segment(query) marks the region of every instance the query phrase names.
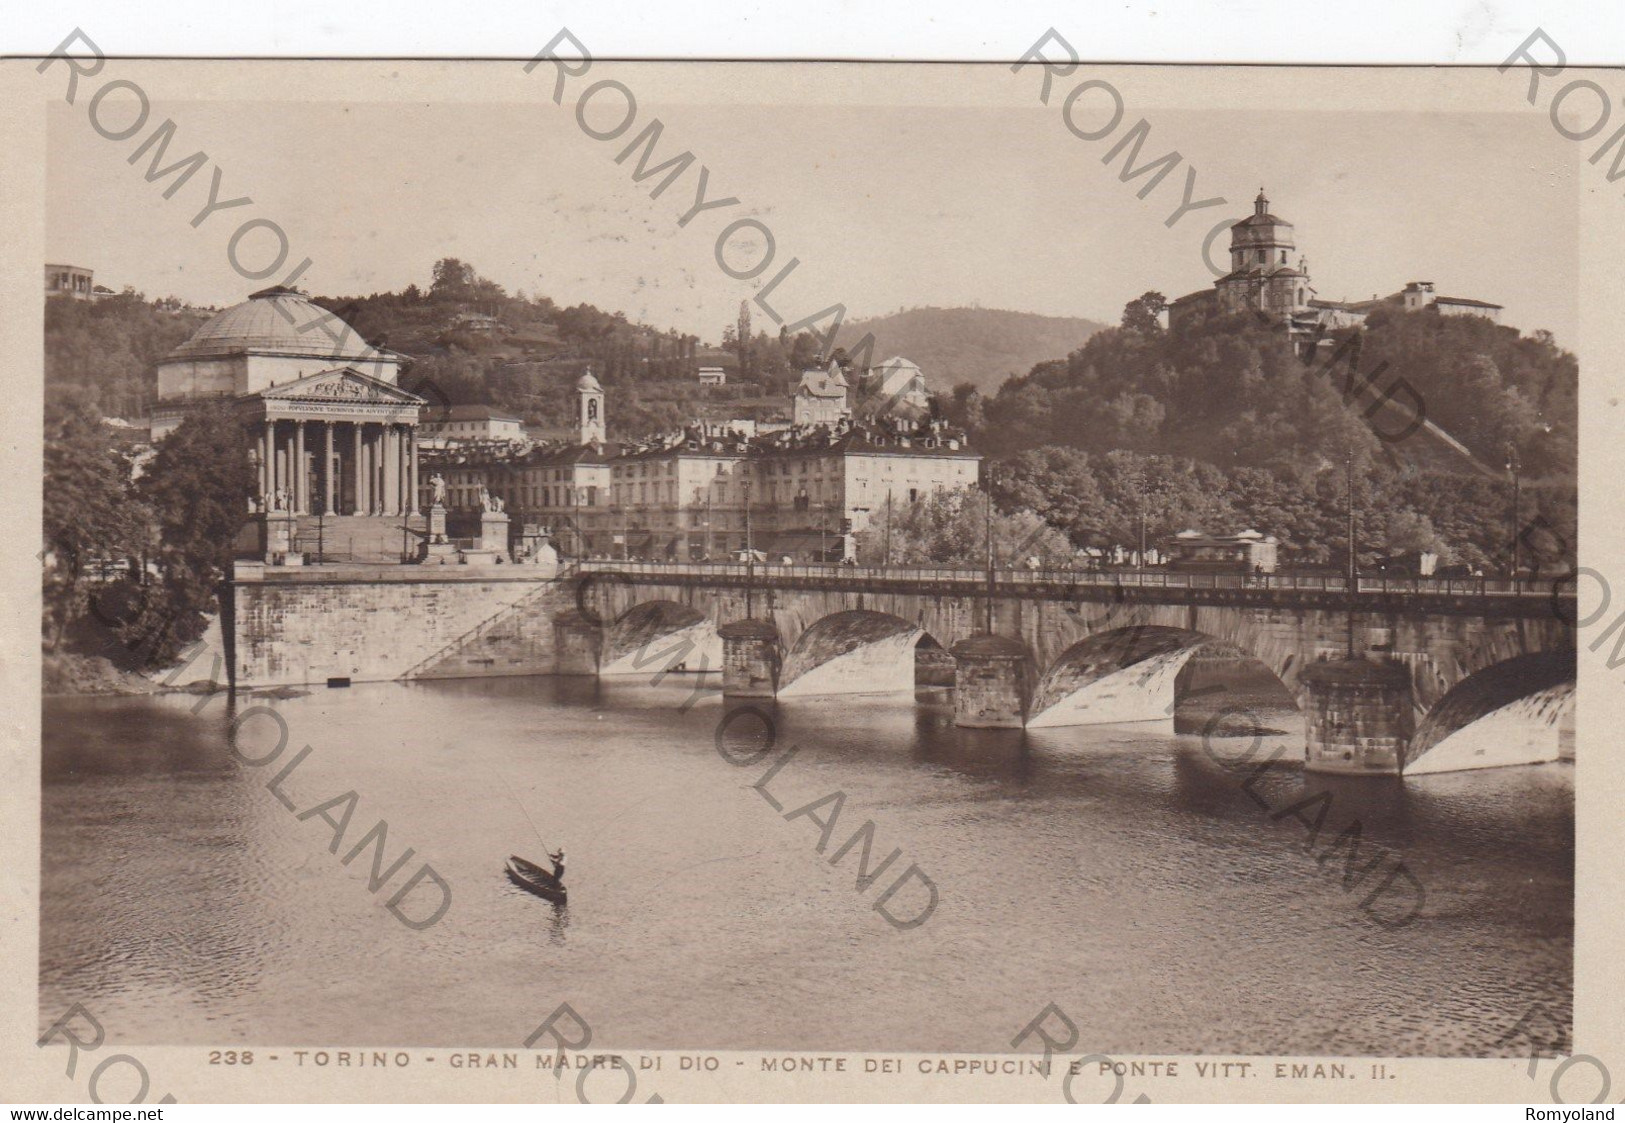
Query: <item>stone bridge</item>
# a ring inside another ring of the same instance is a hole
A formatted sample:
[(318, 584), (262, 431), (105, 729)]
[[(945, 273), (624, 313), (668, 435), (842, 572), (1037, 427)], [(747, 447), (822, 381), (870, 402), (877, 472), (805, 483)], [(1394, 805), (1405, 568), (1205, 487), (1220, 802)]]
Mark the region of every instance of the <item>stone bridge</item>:
[(937, 569), (887, 569), (585, 562), (574, 577), (574, 606), (554, 618), (556, 667), (560, 672), (616, 675), (723, 669), (726, 695), (784, 697), (912, 690), (918, 667), (936, 667), (953, 675), (957, 723), (977, 727), (1037, 727), (1172, 719), (1178, 672), (1199, 646), (1218, 641), (1259, 659), (1291, 691), (1306, 719), (1306, 767), (1319, 771), (1392, 774), (1556, 760), (1559, 723), (1574, 702), (1575, 660), (1573, 594), (1546, 585), (1362, 578), (1352, 590), (1344, 578), (1216, 575), (998, 573)]

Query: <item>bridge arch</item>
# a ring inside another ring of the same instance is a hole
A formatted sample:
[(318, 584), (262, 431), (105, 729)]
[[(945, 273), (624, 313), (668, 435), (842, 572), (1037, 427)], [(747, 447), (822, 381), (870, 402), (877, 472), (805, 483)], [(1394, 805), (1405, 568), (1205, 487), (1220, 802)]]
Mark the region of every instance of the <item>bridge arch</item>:
[(920, 625), (891, 614), (867, 609), (848, 609), (822, 617), (800, 632), (784, 656), (778, 691), (779, 696), (912, 692), (918, 683), (917, 664), (941, 664), (942, 645)]
[(713, 621), (695, 606), (664, 599), (634, 603), (604, 628), (600, 674), (605, 676), (638, 675), (657, 677), (676, 671), (717, 671), (722, 667), (721, 643)]
[(1179, 675), (1196, 651), (1206, 644), (1220, 644), (1262, 664), (1291, 692), (1296, 694), (1297, 657), (1291, 652), (1264, 652), (1275, 657), (1272, 661), (1227, 638), (1191, 628), (1141, 623), (1095, 632), (1070, 645), (1044, 668), (1034, 691), (1028, 725), (1035, 728), (1173, 719)]
[(1569, 648), (1516, 655), (1483, 668), (1460, 680), (1430, 707), (1411, 737), (1403, 770), (1412, 775), (1558, 760), (1561, 725), (1574, 705), (1576, 681), (1576, 651)]

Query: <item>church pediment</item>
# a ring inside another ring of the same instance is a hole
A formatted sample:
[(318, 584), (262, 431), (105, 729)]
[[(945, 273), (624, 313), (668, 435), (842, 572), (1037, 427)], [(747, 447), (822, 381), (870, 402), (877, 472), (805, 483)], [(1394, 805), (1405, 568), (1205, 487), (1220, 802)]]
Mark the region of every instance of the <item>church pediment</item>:
[(374, 404), (396, 406), (423, 406), (428, 404), (427, 400), (384, 381), (351, 368), (342, 368), (316, 373), (279, 386), (268, 387), (256, 396), (268, 401), (306, 401), (353, 404)]

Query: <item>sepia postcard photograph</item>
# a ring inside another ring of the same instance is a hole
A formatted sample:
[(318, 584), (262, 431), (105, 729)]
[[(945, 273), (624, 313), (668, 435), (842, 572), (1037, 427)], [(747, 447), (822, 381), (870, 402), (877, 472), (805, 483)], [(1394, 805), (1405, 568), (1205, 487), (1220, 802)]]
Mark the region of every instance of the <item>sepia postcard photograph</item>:
[(996, 62), (619, 59), (582, 24), (549, 27), (498, 59), (167, 59), (122, 55), (65, 16), (58, 48), (5, 61), (9, 523), (5, 1049), (17, 1104), (672, 1101), (1601, 1102), (1620, 1052), (1617, 675), (1617, 326), (1625, 84), (1552, 29), (1507, 29), (1487, 66), (1108, 65), (1092, 61), (1087, 24), (1022, 27)]

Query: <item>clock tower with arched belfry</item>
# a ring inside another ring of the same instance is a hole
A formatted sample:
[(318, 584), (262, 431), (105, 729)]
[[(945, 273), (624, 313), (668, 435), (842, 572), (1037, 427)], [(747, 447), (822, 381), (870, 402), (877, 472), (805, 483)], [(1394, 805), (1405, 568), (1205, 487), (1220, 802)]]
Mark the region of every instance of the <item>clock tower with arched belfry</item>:
[(605, 395), (602, 387), (589, 368), (576, 382), (578, 436), (581, 444), (603, 444), (606, 436), (604, 407)]

